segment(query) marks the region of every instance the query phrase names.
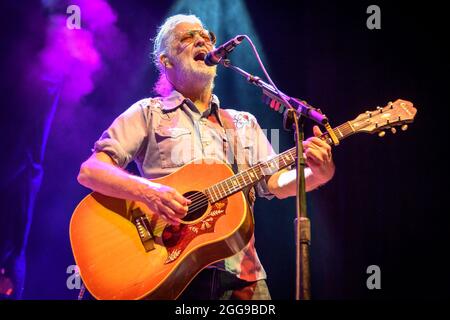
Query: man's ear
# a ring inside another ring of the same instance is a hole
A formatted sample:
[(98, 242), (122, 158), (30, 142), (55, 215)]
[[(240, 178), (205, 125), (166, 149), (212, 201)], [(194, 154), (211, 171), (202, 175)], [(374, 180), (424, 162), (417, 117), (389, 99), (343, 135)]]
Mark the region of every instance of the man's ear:
[(164, 54), (160, 55), (160, 62), (164, 68), (168, 68), (172, 67), (172, 64), (170, 62), (168, 57)]

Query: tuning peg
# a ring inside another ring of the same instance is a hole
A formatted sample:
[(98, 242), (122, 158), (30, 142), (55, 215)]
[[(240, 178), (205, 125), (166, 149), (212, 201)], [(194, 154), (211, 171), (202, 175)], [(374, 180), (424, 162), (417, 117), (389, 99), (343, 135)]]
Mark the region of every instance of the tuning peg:
[(408, 125), (406, 124), (402, 126), (401, 129), (402, 131), (406, 131), (408, 129)]
[(379, 137), (384, 137), (385, 135), (385, 131), (380, 131), (378, 134)]
[(392, 127), (391, 130), (391, 131), (394, 135), (397, 131), (396, 128)]

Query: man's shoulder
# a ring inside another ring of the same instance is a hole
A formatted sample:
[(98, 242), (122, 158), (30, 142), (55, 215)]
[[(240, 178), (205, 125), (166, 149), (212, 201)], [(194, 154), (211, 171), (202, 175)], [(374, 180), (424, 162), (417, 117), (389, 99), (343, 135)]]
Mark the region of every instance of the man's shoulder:
[(238, 110), (225, 108), (226, 109), (222, 109), (234, 123), (237, 128), (240, 128), (245, 127), (249, 125), (253, 127), (257, 124), (257, 120), (255, 116), (249, 112), (245, 111)]
[(249, 117), (255, 118), (255, 116), (249, 112), (240, 110), (238, 110), (230, 108), (222, 107), (221, 109), (227, 113), (231, 116), (234, 116), (238, 114), (245, 115), (247, 115)]
[(148, 98), (144, 98), (137, 101), (131, 105), (130, 109), (138, 109), (161, 110), (162, 108), (162, 104), (161, 97), (146, 97)]
[(161, 98), (159, 97), (148, 97), (139, 100), (135, 102), (124, 111), (122, 115), (126, 117), (128, 116), (129, 117), (135, 115), (142, 114), (146, 117), (150, 117), (152, 113), (156, 111), (156, 112), (161, 113), (162, 111), (162, 105)]
[(161, 102), (159, 98), (143, 98), (133, 103), (115, 119), (127, 119), (132, 121), (136, 121), (138, 119), (142, 119), (147, 122), (156, 115), (158, 117), (162, 112), (162, 106)]

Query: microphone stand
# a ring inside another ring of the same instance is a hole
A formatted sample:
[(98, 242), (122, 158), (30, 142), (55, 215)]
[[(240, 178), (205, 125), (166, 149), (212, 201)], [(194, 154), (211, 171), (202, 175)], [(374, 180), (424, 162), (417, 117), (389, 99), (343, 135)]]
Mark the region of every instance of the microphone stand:
[(311, 229), (310, 221), (307, 215), (305, 180), (304, 170), (306, 165), (303, 154), (303, 150), (304, 130), (303, 132), (304, 119), (301, 115), (297, 115), (293, 109), (287, 109), (284, 115), (284, 119), (283, 123), (286, 130), (295, 129), (296, 156), (296, 217), (294, 221), (295, 233), (296, 261), (296, 300), (311, 300), (310, 277), (310, 253)]
[[(305, 102), (288, 96), (263, 81), (258, 77), (252, 75), (238, 67), (232, 65), (229, 59), (223, 59), (219, 62), (225, 67), (233, 70), (246, 78), (248, 82), (262, 88), (263, 94), (284, 105), (288, 102), (289, 106), (284, 115), (284, 125), (285, 129), (289, 130), (293, 127), (295, 128), (296, 146), (296, 181), (297, 185), (296, 202), (295, 236), (296, 250), (296, 300), (311, 300), (310, 279), (310, 252), (311, 228), (310, 221), (307, 216), (305, 181), (304, 171), (305, 165), (305, 160), (303, 154), (303, 142), (304, 138), (303, 127), (304, 118), (306, 117), (326, 126), (328, 133), (332, 130), (325, 115)], [(335, 138), (334, 131), (332, 138)]]

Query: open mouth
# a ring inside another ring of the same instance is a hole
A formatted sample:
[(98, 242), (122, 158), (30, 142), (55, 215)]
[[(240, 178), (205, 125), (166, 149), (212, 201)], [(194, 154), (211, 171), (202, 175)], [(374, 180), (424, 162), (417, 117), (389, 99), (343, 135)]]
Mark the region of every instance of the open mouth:
[(201, 51), (201, 52), (196, 53), (194, 56), (194, 60), (197, 61), (204, 61), (204, 60), (206, 56), (206, 52)]

